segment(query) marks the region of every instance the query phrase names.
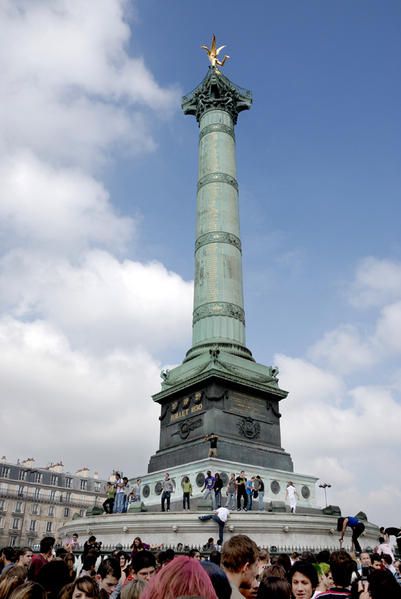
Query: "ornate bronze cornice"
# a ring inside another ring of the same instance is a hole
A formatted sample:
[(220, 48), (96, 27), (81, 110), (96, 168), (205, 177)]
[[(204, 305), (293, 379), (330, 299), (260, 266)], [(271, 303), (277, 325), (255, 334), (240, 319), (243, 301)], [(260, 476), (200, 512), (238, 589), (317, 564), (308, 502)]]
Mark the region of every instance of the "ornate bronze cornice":
[(230, 126), (220, 123), (214, 123), (207, 125), (201, 129), (199, 136), (199, 141), (201, 141), (205, 135), (212, 133), (219, 132), (225, 133), (229, 135), (235, 140), (235, 135), (234, 128)]
[(185, 114), (194, 115), (199, 123), (203, 115), (206, 111), (220, 109), (225, 111), (230, 114), (234, 124), (236, 124), (239, 112), (249, 109), (252, 103), (252, 97), (250, 91), (241, 88), (233, 83), (221, 73), (213, 67), (209, 67), (208, 73), (202, 82), (189, 94), (182, 99), (182, 108)]
[(201, 319), (213, 316), (224, 316), (237, 319), (245, 325), (245, 314), (243, 308), (235, 304), (227, 302), (210, 302), (198, 306), (193, 312), (193, 322), (194, 324)]
[(219, 172), (214, 172), (206, 175), (199, 180), (197, 186), (198, 191), (204, 186), (208, 184), (217, 182), (220, 183), (225, 183), (231, 185), (238, 191), (238, 184), (237, 180), (233, 177), (225, 173)]
[(207, 244), (214, 243), (226, 243), (234, 246), (241, 252), (241, 243), (240, 238), (235, 235), (231, 233), (218, 231), (213, 231), (204, 234), (197, 238), (195, 245), (195, 253), (200, 248)]

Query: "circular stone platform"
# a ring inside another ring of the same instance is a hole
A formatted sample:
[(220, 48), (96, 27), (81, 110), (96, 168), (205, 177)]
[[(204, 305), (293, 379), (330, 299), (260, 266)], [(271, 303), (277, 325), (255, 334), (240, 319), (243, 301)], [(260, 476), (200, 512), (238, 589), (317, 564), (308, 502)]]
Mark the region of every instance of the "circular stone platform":
[[(175, 546), (178, 542), (191, 546), (203, 546), (209, 537), (218, 538), (218, 527), (213, 521), (201, 522), (198, 518), (200, 511), (190, 512), (145, 512), (84, 517), (70, 522), (60, 529), (59, 535), (63, 541), (77, 531), (82, 541), (92, 534), (107, 547), (121, 544), (125, 547), (131, 544), (134, 537), (138, 536), (151, 545)], [(224, 540), (236, 534), (248, 534), (259, 546), (268, 547), (275, 546), (282, 551), (302, 550), (309, 549), (314, 551), (326, 548), (333, 550), (339, 548), (339, 534), (336, 530), (337, 517), (324, 515), (257, 512), (232, 512), (225, 527)], [(376, 546), (379, 531), (376, 525), (365, 522), (365, 531), (359, 540), (363, 548)], [(351, 540), (348, 534), (345, 539), (345, 548), (350, 549)]]

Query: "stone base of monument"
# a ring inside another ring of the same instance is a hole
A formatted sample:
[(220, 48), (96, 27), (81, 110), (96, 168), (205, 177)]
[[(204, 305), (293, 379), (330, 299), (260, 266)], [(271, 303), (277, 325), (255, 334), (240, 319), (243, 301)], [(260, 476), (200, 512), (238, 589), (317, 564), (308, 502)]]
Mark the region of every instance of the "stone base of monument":
[[(218, 527), (213, 521), (201, 522), (198, 518), (199, 514), (198, 510), (188, 511), (157, 513), (153, 512), (117, 514), (87, 517), (74, 520), (59, 529), (58, 533), (61, 540), (71, 537), (72, 533), (78, 533), (82, 544), (89, 535), (94, 535), (105, 547), (112, 548), (119, 544), (128, 549), (136, 535), (152, 546), (176, 547), (179, 542), (188, 547), (202, 547), (210, 537), (218, 539)], [(337, 517), (322, 514), (316, 510), (315, 514), (264, 512), (232, 512), (226, 525), (224, 536), (225, 540), (236, 534), (247, 534), (260, 546), (269, 548), (275, 546), (278, 551), (311, 550), (316, 551), (326, 548), (331, 550), (339, 549), (339, 538), (336, 528)], [(363, 548), (372, 549), (377, 543), (378, 527), (365, 521), (366, 530), (359, 539)], [(350, 549), (350, 537), (346, 535), (345, 548)]]
[[(286, 487), (289, 480), (293, 482), (298, 492), (299, 497), (298, 504), (300, 510), (315, 509), (315, 485), (317, 478), (309, 475), (274, 469), (270, 469), (254, 465), (246, 465), (242, 463), (214, 458), (205, 458), (205, 459), (192, 462), (168, 469), (168, 473), (173, 482), (175, 490), (171, 497), (171, 510), (182, 511), (183, 494), (181, 484), (184, 476), (188, 476), (192, 485), (191, 509), (212, 510), (212, 502), (211, 497), (204, 501), (202, 491), (206, 474), (210, 470), (214, 475), (217, 471), (223, 479), (224, 485), (222, 492), (222, 506), (227, 500), (225, 489), (229, 476), (234, 472), (236, 476), (243, 469), (248, 478), (258, 475), (263, 479), (265, 487), (264, 498), (264, 506), (265, 510), (286, 511), (285, 500)], [(142, 484), (142, 500), (146, 508), (151, 511), (160, 511), (162, 488), (162, 484), (166, 470), (154, 472), (141, 476)], [(136, 476), (129, 481), (132, 485), (139, 476)], [(257, 507), (258, 499), (254, 499), (254, 506)]]
[[(274, 546), (283, 551), (332, 549), (339, 548), (339, 534), (336, 530), (337, 518), (341, 512), (337, 505), (323, 510), (315, 506), (315, 477), (291, 472), (269, 469), (221, 460), (217, 458), (207, 458), (170, 469), (169, 474), (175, 485), (175, 491), (171, 497), (170, 512), (161, 512), (161, 487), (165, 471), (155, 472), (142, 476), (142, 504), (131, 504), (128, 513), (86, 517), (75, 519), (60, 529), (61, 541), (76, 531), (83, 542), (91, 533), (108, 548), (120, 543), (127, 549), (136, 535), (153, 546), (176, 546), (179, 542), (186, 546), (202, 547), (209, 537), (218, 538), (217, 524), (212, 521), (202, 522), (197, 519), (200, 513), (212, 511), (212, 498), (203, 499), (202, 491), (206, 471), (219, 472), (225, 481), (231, 473), (237, 474), (244, 469), (248, 478), (259, 474), (265, 483), (263, 511), (259, 511), (259, 499), (254, 500), (252, 511), (244, 512), (231, 511), (225, 530), (225, 539), (236, 534), (249, 534), (260, 546), (269, 547)], [(296, 514), (291, 514), (285, 502), (285, 491), (288, 480), (293, 481), (299, 496)], [(377, 543), (378, 527), (366, 521), (366, 529), (360, 540), (362, 546), (373, 548)], [(193, 489), (190, 511), (183, 511), (181, 481), (184, 476), (189, 476)], [(223, 489), (221, 504), (225, 505), (227, 498)]]

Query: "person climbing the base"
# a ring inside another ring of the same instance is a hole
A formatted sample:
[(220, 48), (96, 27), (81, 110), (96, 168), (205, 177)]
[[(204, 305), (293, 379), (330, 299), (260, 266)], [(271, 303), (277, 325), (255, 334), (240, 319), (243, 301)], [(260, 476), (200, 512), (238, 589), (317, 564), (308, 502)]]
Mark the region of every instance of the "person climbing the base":
[(356, 553), (360, 554), (363, 551), (359, 543), (358, 539), (365, 529), (365, 526), (358, 518), (351, 516), (337, 518), (337, 531), (341, 533), (340, 538), (340, 545), (342, 544), (344, 537), (345, 532), (347, 527), (351, 528), (352, 532), (352, 544), (354, 545)]

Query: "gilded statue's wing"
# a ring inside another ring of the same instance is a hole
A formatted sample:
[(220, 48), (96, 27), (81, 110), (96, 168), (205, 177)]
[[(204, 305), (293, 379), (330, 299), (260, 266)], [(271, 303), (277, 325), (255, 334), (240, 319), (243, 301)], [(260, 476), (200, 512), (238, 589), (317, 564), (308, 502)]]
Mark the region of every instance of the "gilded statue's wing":
[(216, 39), (215, 34), (213, 34), (211, 48), (210, 47), (210, 52), (215, 54), (216, 56)]
[(226, 47), (226, 45), (224, 45), (220, 47), (216, 50), (216, 57), (222, 49)]
[(209, 53), (209, 49), (206, 45), (202, 45), (201, 48), (204, 49)]

